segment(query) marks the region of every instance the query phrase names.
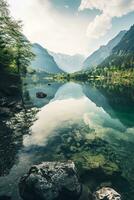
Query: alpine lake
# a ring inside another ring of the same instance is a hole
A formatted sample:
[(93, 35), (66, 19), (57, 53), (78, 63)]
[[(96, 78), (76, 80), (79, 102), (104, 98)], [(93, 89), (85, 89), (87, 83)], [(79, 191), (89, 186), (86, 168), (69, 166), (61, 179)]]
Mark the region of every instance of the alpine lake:
[[(6, 126), (1, 124), (0, 143), (0, 196), (7, 196), (14, 200), (20, 200), (18, 189), (18, 183), (21, 176), (28, 171), (31, 166), (46, 161), (59, 161), (72, 160), (76, 165), (81, 182), (92, 192), (101, 185), (106, 185), (111, 186), (122, 195), (123, 200), (134, 200), (134, 88), (130, 86), (112, 85), (107, 83), (103, 84), (96, 82), (92, 83), (86, 82), (57, 82), (51, 79), (43, 79), (33, 75), (33, 77), (28, 77), (23, 80), (23, 109), (16, 113), (10, 119), (5, 122)], [(37, 98), (36, 92), (43, 92), (47, 94), (47, 98)]]

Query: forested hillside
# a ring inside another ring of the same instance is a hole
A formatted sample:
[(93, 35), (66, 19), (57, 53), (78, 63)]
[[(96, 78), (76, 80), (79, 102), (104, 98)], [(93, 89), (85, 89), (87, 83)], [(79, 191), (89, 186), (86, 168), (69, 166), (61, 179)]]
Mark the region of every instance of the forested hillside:
[(99, 67), (115, 67), (123, 69), (133, 68), (134, 66), (134, 24), (130, 29), (124, 36), (117, 46), (113, 48), (111, 55), (101, 63)]
[(17, 87), (20, 82), (20, 75), (26, 73), (26, 69), (29, 64), (32, 57), (33, 57), (33, 53), (31, 51), (31, 45), (29, 41), (24, 36), (22, 33), (22, 26), (21, 21), (17, 21), (12, 18), (9, 11), (9, 7), (7, 1), (3, 0), (0, 0), (0, 96), (4, 96), (8, 94), (12, 95), (12, 90), (10, 89), (14, 87), (13, 86)]
[(83, 71), (85, 70), (69, 75), (70, 74), (63, 76), (68, 80), (72, 79), (85, 81), (86, 80), (98, 80), (99, 82), (103, 80), (105, 81), (108, 80), (110, 84), (124, 84), (124, 85), (128, 84), (133, 85), (134, 83), (134, 24), (126, 33), (121, 40), (117, 46), (113, 48), (112, 52), (111, 50), (111, 55), (107, 58), (100, 64), (95, 68), (93, 68)]
[(116, 47), (114, 47), (112, 52), (115, 54), (121, 54), (119, 55), (128, 54), (134, 53), (134, 25), (132, 26), (131, 27), (129, 31), (127, 31), (127, 32), (122, 39), (118, 44)]

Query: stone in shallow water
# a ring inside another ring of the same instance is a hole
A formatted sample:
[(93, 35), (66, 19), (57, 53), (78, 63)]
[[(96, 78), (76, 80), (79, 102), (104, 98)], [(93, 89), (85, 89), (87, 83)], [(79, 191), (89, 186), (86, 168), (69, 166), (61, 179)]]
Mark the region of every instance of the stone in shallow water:
[(31, 168), (29, 172), (20, 179), (19, 188), (20, 193), (21, 197), (25, 200), (66, 200), (64, 199), (71, 200), (76, 200), (80, 198), (82, 188), (80, 183), (79, 182), (74, 163), (71, 161), (67, 161), (69, 162), (45, 162), (39, 165), (36, 165)]
[(37, 92), (36, 95), (37, 98), (43, 98), (47, 97), (47, 94), (43, 92)]
[(104, 187), (100, 189), (95, 192), (93, 196), (94, 196), (94, 200), (121, 200), (121, 195), (118, 193), (113, 189), (109, 187)]

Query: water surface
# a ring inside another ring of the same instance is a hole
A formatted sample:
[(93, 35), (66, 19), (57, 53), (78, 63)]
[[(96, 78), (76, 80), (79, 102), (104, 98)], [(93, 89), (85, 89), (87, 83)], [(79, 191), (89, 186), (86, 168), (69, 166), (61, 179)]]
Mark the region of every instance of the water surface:
[[(1, 151), (6, 152), (2, 154), (1, 160), (5, 169), (1, 172), (0, 183), (0, 195), (5, 195), (12, 196), (12, 199), (16, 200), (20, 199), (17, 186), (19, 179), (33, 164), (37, 164), (44, 161), (66, 160), (70, 159), (75, 162), (82, 182), (93, 192), (99, 185), (110, 185), (120, 192), (125, 200), (133, 200), (134, 184), (134, 177), (133, 173), (134, 169), (134, 160), (133, 156), (134, 150), (133, 146), (134, 142), (134, 92), (132, 88), (120, 87), (115, 86), (111, 88), (110, 86), (92, 86), (86, 83), (75, 83), (71, 82), (67, 83), (49, 82), (45, 81), (39, 82), (37, 83), (28, 82), (24, 87), (24, 94), (25, 110), (15, 116), (11, 121), (10, 128), (2, 132), (1, 137), (5, 134), (7, 134), (7, 138), (0, 140), (0, 145)], [(48, 96), (44, 99), (35, 98), (38, 91), (46, 92)], [(8, 143), (4, 142), (8, 139)]]

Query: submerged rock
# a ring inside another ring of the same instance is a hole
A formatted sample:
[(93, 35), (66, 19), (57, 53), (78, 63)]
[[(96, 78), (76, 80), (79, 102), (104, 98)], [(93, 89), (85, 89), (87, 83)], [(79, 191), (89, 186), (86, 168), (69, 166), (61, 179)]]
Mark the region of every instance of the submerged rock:
[(109, 187), (104, 187), (100, 189), (95, 192), (93, 196), (94, 198), (92, 199), (97, 200), (121, 200), (121, 195), (118, 193), (113, 189)]
[(76, 166), (80, 166), (77, 168), (79, 168), (79, 172), (82, 173), (86, 170), (87, 171), (100, 169), (99, 170), (102, 172), (107, 175), (112, 175), (120, 172), (120, 170), (117, 164), (108, 160), (107, 159), (105, 156), (99, 153), (100, 154), (94, 154), (88, 151), (82, 151), (84, 152), (76, 153), (72, 158), (76, 164)]
[(43, 92), (37, 92), (36, 95), (37, 98), (43, 98), (47, 97), (47, 94)]
[(45, 162), (39, 165), (36, 165), (31, 168), (28, 174), (24, 175), (20, 180), (19, 187), (20, 194), (23, 199), (26, 200), (64, 200), (62, 199), (76, 200), (80, 198), (82, 188), (81, 184), (79, 182), (74, 163), (71, 161), (69, 161), (64, 163), (58, 162)]
[(5, 107), (0, 107), (0, 117), (6, 117), (11, 116), (11, 112), (9, 108)]

